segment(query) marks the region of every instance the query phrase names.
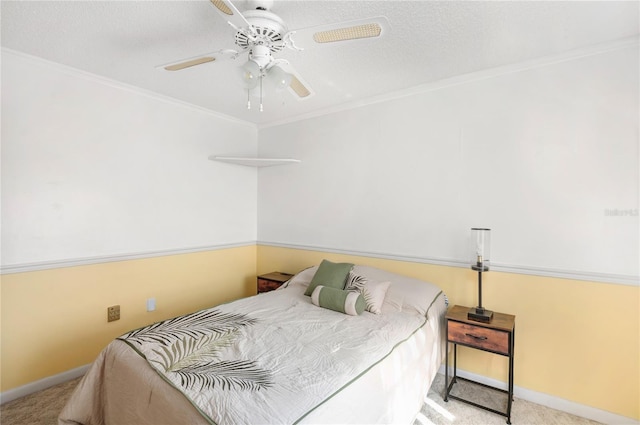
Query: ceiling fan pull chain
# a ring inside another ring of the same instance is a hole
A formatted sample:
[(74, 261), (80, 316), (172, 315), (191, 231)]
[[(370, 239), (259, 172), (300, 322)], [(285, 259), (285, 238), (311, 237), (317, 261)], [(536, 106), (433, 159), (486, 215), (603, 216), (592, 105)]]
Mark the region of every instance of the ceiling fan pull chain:
[(249, 110), (251, 109), (250, 94), (250, 90), (247, 90), (247, 109)]
[(261, 73), (260, 78), (260, 112), (263, 112), (263, 77)]

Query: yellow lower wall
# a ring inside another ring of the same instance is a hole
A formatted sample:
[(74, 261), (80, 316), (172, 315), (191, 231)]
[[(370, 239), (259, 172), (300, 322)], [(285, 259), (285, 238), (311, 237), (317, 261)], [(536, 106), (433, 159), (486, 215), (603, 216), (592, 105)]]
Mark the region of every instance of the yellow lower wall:
[[(485, 307), (497, 311), (516, 315), (515, 364), (515, 385), (524, 388), (634, 419), (640, 419), (640, 347), (640, 290), (637, 286), (619, 285), (497, 272), (491, 271), (483, 276), (483, 303)], [(373, 266), (432, 282), (440, 286), (448, 296), (451, 305), (473, 306), (477, 304), (477, 273), (463, 268), (431, 265), (313, 251), (263, 246), (258, 246), (258, 272), (263, 273), (274, 270), (292, 273), (326, 259)], [(507, 360), (503, 357), (461, 348), (458, 366), (464, 370), (503, 381), (507, 378)]]
[[(100, 351), (114, 338), (130, 330), (157, 321), (247, 296), (256, 294), (256, 246), (249, 246), (219, 250), (134, 260), (3, 275), (1, 279), (1, 391), (5, 391), (91, 363)], [(107, 306), (121, 305), (121, 320), (107, 323)], [(146, 312), (146, 299), (152, 297), (156, 299), (157, 309), (153, 312)]]
[[(439, 285), (449, 297), (450, 303), (471, 306), (477, 303), (477, 274), (467, 269), (313, 251), (263, 246), (251, 246), (221, 250), (4, 275), (1, 279), (1, 391), (5, 391), (88, 364), (111, 339), (129, 330), (149, 323), (254, 294), (256, 290), (256, 275), (272, 271), (295, 272), (326, 259), (369, 265), (430, 281)], [(486, 308), (516, 315), (515, 384), (520, 387), (639, 420), (640, 382), (640, 292), (639, 287), (504, 273), (490, 271), (483, 278), (483, 301)], [(507, 375), (507, 361), (502, 357), (461, 348), (458, 367), (471, 372), (504, 381)], [(106, 323), (106, 308), (117, 303), (121, 306), (121, 321)], [(156, 312), (146, 312), (146, 298), (156, 297)]]

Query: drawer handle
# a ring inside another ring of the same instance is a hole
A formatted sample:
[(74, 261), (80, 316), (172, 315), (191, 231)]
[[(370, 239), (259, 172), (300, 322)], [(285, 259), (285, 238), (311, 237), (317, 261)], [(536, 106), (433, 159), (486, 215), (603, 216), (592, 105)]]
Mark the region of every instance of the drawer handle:
[(486, 336), (478, 336), (468, 333), (467, 333), (464, 335), (475, 339), (479, 341), (483, 341), (488, 339), (487, 338)]

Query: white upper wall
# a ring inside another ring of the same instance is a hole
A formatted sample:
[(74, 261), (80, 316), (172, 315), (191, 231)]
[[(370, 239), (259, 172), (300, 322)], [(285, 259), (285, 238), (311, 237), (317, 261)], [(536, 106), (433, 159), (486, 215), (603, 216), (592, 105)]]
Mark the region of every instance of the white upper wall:
[(471, 227), (492, 228), (492, 262), (498, 267), (630, 283), (638, 282), (639, 105), (638, 43), (625, 48), (495, 75), (414, 93), (401, 98), (260, 130), (259, 151), (262, 156), (293, 157), (303, 161), (299, 164), (259, 170), (258, 240), (263, 243), (338, 250), (463, 265), (468, 263), (468, 234)]
[(3, 51), (2, 60), (2, 267), (36, 263), (221, 245), (254, 242), (256, 238), (257, 171), (207, 160), (209, 155), (242, 154), (255, 155), (257, 148), (257, 130), (254, 126), (235, 121), (50, 63)]
[[(599, 280), (638, 283), (638, 219), (639, 165), (638, 44), (535, 67), (416, 90), (398, 98), (332, 114), (259, 130), (260, 145), (255, 127), (54, 64), (2, 51), (2, 269), (29, 264), (248, 243), (253, 241), (397, 257), (447, 264), (466, 265), (469, 227), (484, 226), (493, 228), (492, 259), (494, 266), (543, 274), (550, 272)], [(301, 164), (259, 169), (208, 161), (208, 155), (254, 155), (258, 149), (262, 156), (301, 158)]]

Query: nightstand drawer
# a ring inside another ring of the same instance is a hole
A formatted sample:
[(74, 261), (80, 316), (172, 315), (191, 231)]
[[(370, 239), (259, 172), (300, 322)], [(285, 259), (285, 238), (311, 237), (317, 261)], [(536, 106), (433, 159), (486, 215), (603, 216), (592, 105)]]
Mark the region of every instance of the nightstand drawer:
[(282, 282), (280, 282), (258, 278), (257, 283), (257, 288), (258, 293), (266, 292), (277, 289), (278, 288), (282, 285)]
[(507, 355), (509, 355), (509, 333), (493, 329), (452, 321), (448, 321), (448, 341), (458, 343)]

